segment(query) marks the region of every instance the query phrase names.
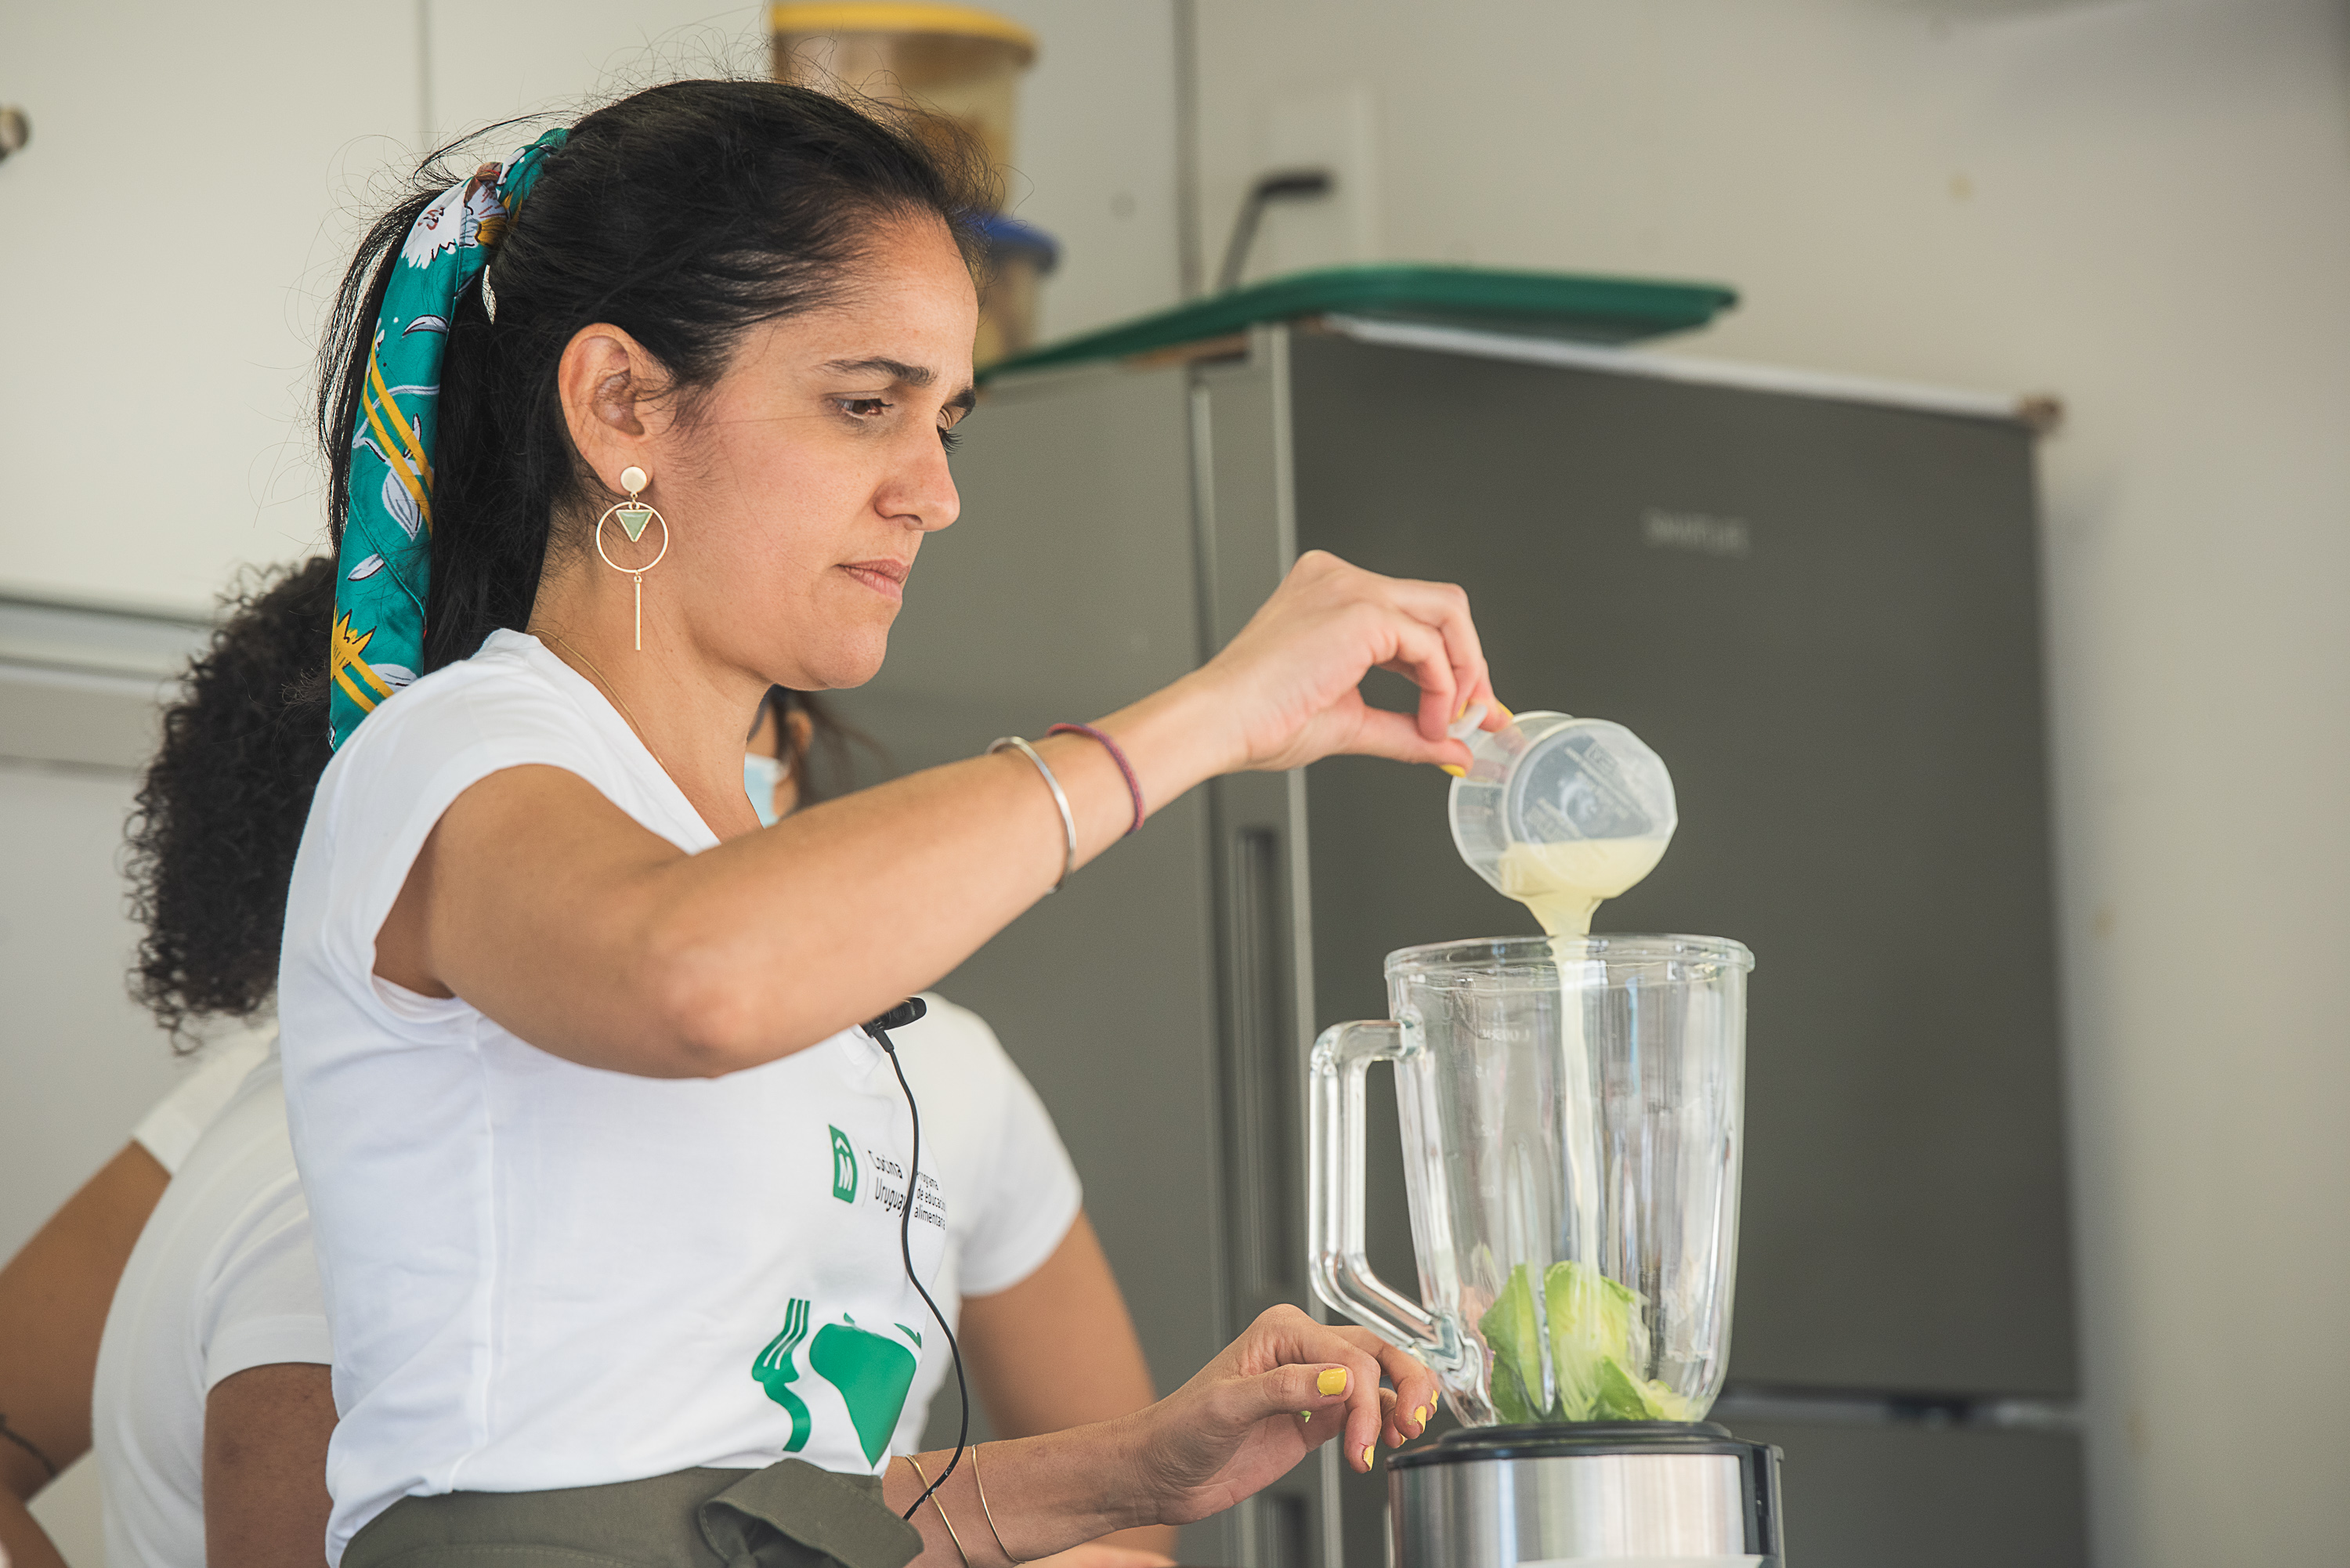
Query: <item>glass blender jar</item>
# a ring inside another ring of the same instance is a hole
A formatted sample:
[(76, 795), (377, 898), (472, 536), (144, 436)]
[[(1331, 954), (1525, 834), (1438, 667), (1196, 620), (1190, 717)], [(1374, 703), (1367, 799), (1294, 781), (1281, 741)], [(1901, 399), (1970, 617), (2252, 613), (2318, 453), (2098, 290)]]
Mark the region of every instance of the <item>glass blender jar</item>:
[[(1310, 1249), (1319, 1299), (1430, 1362), (1463, 1430), (1388, 1461), (1399, 1568), (1601, 1559), (1760, 1563), (1779, 1559), (1775, 1453), (1704, 1422), (1726, 1369), (1735, 1263), (1742, 1106), (1745, 983), (1752, 955), (1739, 942), (1699, 937), (1607, 935), (1472, 940), (1403, 950), (1387, 959), (1391, 1020), (1342, 1023), (1324, 1033), (1312, 1052)], [(1375, 1061), (1393, 1063), (1419, 1288), (1408, 1293), (1378, 1278), (1365, 1259), (1365, 1074)]]

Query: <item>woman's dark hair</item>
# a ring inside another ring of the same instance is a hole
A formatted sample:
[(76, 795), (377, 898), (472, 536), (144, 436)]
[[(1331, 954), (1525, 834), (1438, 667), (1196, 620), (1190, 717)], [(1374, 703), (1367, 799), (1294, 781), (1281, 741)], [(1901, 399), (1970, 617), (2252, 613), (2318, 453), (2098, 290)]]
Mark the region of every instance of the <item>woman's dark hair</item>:
[[(886, 220), (936, 218), (975, 265), (980, 244), (972, 218), (994, 205), (986, 164), (968, 137), (936, 118), (765, 80), (688, 80), (650, 88), (588, 114), (549, 155), (491, 257), (498, 320), (490, 322), (476, 289), (464, 290), (452, 314), (440, 393), (423, 672), (470, 656), (493, 629), (526, 626), (550, 545), (567, 548), (608, 499), (572, 446), (556, 389), (558, 358), (581, 327), (607, 321), (631, 334), (658, 361), (683, 417), (722, 376), (744, 329), (839, 301)], [(131, 841), (136, 911), (147, 929), (131, 989), (177, 1036), (200, 1014), (248, 1014), (268, 1001), (276, 977), (291, 863), (328, 752), (323, 686), (336, 567), (324, 557), (247, 590), (166, 719), (166, 742), (142, 789)], [(352, 436), (380, 308), (407, 234), (424, 207), (462, 178), (449, 148), (424, 163), (403, 195), (369, 228), (328, 312), (317, 419), (328, 466), (329, 534), (338, 552), (351, 475)]]
[(301, 565), (253, 575), (226, 599), (224, 622), (188, 671), (182, 694), (163, 714), (161, 743), (138, 794), (127, 841), (134, 913), (145, 929), (132, 975), (131, 992), (182, 1044), (192, 1016), (251, 1014), (267, 1001), (275, 987), (289, 879), (312, 795), (329, 753), (323, 680), (317, 674), (333, 612), (335, 562), (317, 556)]

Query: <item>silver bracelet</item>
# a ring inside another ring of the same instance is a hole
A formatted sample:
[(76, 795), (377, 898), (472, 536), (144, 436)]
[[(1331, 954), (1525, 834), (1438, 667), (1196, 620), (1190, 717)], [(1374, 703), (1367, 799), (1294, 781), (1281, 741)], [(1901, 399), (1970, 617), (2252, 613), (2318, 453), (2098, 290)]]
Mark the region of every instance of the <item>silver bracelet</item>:
[(1073, 869), (1077, 839), (1073, 812), (1065, 792), (1046, 763), (1026, 739), (1015, 736), (998, 738), (987, 748), (990, 755), (1014, 747), (1034, 764), (1048, 787), (1059, 814), (1065, 832), (1065, 857), (1061, 874), (1048, 892), (1058, 892)]

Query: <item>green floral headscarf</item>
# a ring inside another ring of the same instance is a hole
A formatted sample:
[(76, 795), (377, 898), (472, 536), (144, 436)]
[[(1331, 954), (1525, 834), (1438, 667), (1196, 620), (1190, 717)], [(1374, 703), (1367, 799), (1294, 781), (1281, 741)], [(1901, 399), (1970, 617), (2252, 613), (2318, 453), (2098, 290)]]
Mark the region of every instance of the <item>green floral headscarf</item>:
[(415, 221), (395, 261), (369, 350), (367, 377), (352, 433), (353, 452), (329, 653), (331, 742), (338, 747), (366, 715), (413, 679), (421, 667), (430, 567), (437, 403), (447, 337), (460, 292), (483, 272), (517, 205), (536, 183), (546, 156), (564, 144), (567, 130), (547, 132), (503, 165), (489, 164), (434, 201)]

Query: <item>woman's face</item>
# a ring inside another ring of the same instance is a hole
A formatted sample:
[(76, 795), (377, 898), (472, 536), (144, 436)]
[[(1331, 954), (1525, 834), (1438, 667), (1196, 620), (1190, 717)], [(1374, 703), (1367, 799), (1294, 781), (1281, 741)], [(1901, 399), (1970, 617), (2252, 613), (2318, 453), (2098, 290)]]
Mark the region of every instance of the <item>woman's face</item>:
[(750, 329), (727, 371), (685, 423), (650, 431), (648, 451), (665, 448), (647, 494), (675, 530), (675, 548), (644, 581), (649, 611), (655, 594), (673, 594), (684, 634), (703, 656), (755, 681), (811, 691), (857, 686), (877, 673), (923, 535), (953, 523), (960, 503), (946, 462), (946, 432), (972, 405), (976, 295), (964, 262), (945, 226), (932, 216), (888, 222), (834, 306)]

